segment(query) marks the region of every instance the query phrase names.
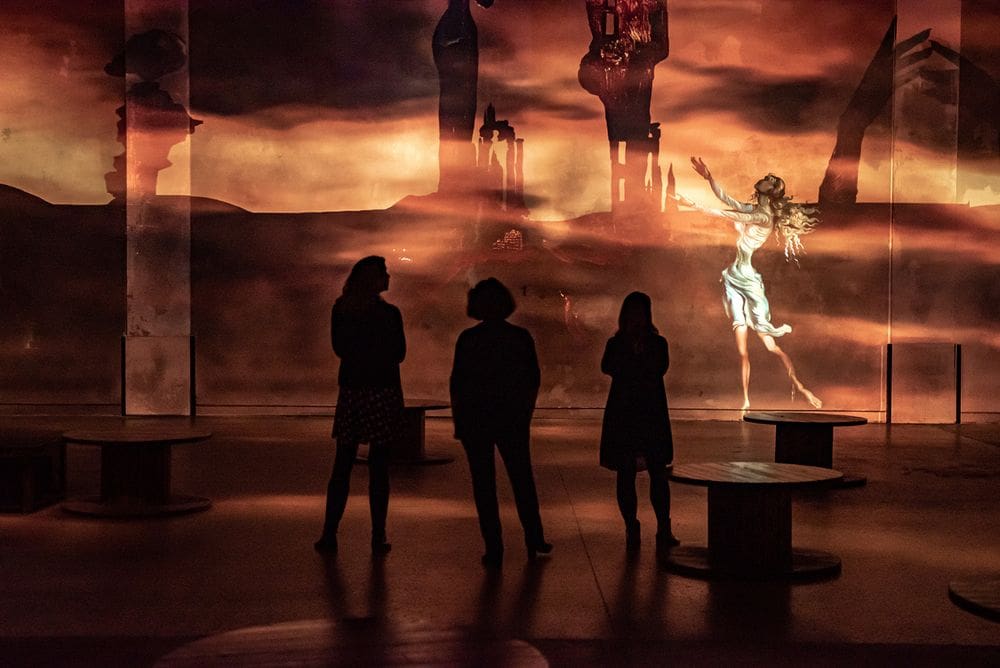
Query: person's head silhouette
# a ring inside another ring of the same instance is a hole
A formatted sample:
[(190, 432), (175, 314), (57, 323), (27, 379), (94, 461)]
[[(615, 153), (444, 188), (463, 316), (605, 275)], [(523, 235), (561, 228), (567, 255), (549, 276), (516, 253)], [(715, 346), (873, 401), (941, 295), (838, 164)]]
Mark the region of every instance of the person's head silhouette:
[(379, 293), (388, 290), (389, 276), (386, 266), (385, 258), (378, 256), (368, 256), (358, 261), (353, 267), (343, 286), (343, 295), (347, 296), (375, 298)]
[(631, 293), (624, 299), (618, 319), (619, 332), (632, 336), (636, 336), (658, 332), (653, 324), (651, 310), (651, 298), (644, 293), (636, 291)]
[(516, 306), (512, 294), (498, 279), (491, 277), (478, 283), (468, 292), (467, 315), (472, 318), (480, 321), (505, 320), (515, 311)]
[(368, 256), (358, 261), (353, 267), (343, 286), (341, 297), (337, 301), (343, 308), (354, 309), (365, 309), (380, 300), (380, 293), (389, 289), (389, 277), (384, 258), (379, 256)]

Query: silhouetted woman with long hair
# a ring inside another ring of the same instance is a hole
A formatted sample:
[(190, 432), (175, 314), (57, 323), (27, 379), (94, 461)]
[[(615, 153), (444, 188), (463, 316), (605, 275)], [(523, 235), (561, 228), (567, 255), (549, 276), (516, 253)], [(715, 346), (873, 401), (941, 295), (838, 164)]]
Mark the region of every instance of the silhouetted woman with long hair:
[(545, 542), (529, 452), (530, 425), (540, 382), (540, 373), (533, 339), (528, 331), (505, 321), (516, 309), (510, 291), (497, 279), (490, 278), (476, 284), (468, 293), (467, 314), (481, 323), (462, 332), (457, 341), (453, 368), (450, 379), (451, 400), (456, 437), (461, 441), (468, 457), (480, 527), (486, 550), (481, 562), (489, 568), (501, 567), (504, 551), (496, 490), (494, 447), (500, 452), (511, 483), (529, 558), (550, 552), (553, 546)]
[(354, 265), (331, 312), (331, 338), (333, 350), (341, 360), (338, 377), (339, 391), (332, 434), (337, 443), (333, 470), (328, 486), (325, 521), (322, 536), (314, 545), (319, 552), (337, 552), (337, 530), (347, 502), (351, 473), (360, 442), (369, 443), (369, 498), (372, 527), (371, 551), (377, 555), (386, 554), (391, 547), (386, 538), (386, 521), (389, 495), (388, 452), (399, 431), (402, 417), (403, 403), (399, 366), (405, 357), (406, 347), (402, 319), (399, 309), (384, 301), (380, 296), (390, 285), (384, 257), (368, 256)]
[(663, 378), (669, 366), (668, 343), (653, 324), (650, 298), (642, 292), (633, 292), (624, 299), (618, 319), (619, 329), (607, 343), (601, 364), (602, 372), (610, 376), (612, 380), (603, 421), (600, 449), (600, 465), (617, 472), (617, 501), (625, 524), (627, 549), (635, 551), (641, 543), (640, 523), (637, 517), (636, 479), (638, 470), (645, 465), (650, 477), (650, 500), (657, 519), (656, 548), (661, 555), (665, 550), (679, 543), (672, 533), (670, 513), (670, 494), (666, 469), (673, 459), (673, 443)]

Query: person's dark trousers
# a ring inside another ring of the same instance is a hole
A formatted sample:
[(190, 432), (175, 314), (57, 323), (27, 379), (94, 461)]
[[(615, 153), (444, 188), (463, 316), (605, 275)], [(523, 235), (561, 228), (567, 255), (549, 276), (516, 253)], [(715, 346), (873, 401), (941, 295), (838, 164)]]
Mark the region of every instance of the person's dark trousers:
[[(637, 519), (637, 504), (636, 481), (637, 472), (634, 458), (629, 458), (629, 461), (618, 470), (616, 488), (619, 509), (627, 527), (634, 525)], [(666, 466), (651, 466), (648, 471), (650, 478), (649, 492), (650, 496), (650, 501), (656, 516), (659, 530), (670, 531), (670, 494)]]
[[(333, 469), (328, 485), (327, 492), (326, 513), (323, 532), (323, 536), (335, 536), (344, 513), (349, 492), (351, 474), (357, 455), (358, 443), (342, 443), (338, 441)], [(369, 499), (372, 527), (372, 541), (384, 540), (389, 497), (388, 448), (383, 444), (372, 444), (369, 449), (368, 461), (369, 471)]]
[[(473, 485), (473, 491), (482, 535), (488, 553), (498, 553), (503, 551), (502, 535), (496, 489), (496, 476), (494, 458), (494, 441), (485, 439), (463, 440), (463, 445), (468, 456)], [(524, 530), (526, 545), (530, 547), (544, 543), (544, 535), (540, 518), (537, 494), (532, 471), (528, 438), (500, 437), (495, 442), (502, 458), (510, 480), (520, 521)]]

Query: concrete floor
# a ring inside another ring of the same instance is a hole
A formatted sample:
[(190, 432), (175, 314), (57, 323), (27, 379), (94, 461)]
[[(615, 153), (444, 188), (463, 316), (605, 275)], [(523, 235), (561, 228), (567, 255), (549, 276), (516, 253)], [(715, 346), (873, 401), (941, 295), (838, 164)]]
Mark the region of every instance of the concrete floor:
[[(554, 665), (592, 664), (615, 665), (886, 665), (1000, 665), (1000, 625), (959, 609), (947, 599), (948, 581), (1000, 570), (1000, 425), (855, 427), (836, 430), (835, 467), (869, 477), (866, 487), (795, 496), (793, 544), (827, 551), (842, 557), (843, 573), (835, 579), (805, 584), (709, 582), (666, 573), (656, 567), (652, 542), (655, 524), (640, 475), (640, 512), (645, 531), (642, 553), (628, 560), (614, 497), (614, 475), (596, 465), (600, 423), (592, 420), (535, 420), (532, 451), (547, 537), (556, 546), (551, 558), (528, 563), (505, 477), (500, 484), (507, 555), (502, 575), (493, 578), (479, 565), (480, 545), (467, 467), (447, 419), (427, 419), (428, 452), (456, 456), (448, 465), (394, 468), (389, 523), (392, 552), (382, 563), (369, 557), (366, 468), (357, 466), (337, 558), (323, 558), (311, 549), (321, 524), (326, 480), (333, 457), (328, 418), (202, 418), (196, 421), (216, 434), (208, 443), (174, 448), (174, 491), (212, 497), (215, 506), (204, 513), (157, 520), (110, 521), (75, 517), (54, 506), (28, 515), (0, 514), (0, 665), (151, 665), (160, 657), (191, 641), (234, 629), (307, 620), (329, 620), (347, 626), (366, 620), (381, 629), (467, 629), (470, 638), (524, 639)], [(674, 422), (676, 462), (773, 459), (773, 427), (735, 422)], [(672, 484), (674, 531), (683, 543), (706, 542), (706, 489)], [(95, 448), (69, 446), (69, 495), (96, 493), (100, 459)], [(1, 418), (0, 425), (61, 430), (100, 423), (101, 418)]]

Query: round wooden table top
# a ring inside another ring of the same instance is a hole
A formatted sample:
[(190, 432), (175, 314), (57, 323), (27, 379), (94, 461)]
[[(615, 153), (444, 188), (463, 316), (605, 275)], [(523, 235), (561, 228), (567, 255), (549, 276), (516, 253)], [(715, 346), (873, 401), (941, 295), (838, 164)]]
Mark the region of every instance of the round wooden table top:
[(743, 416), (743, 420), (751, 423), (774, 424), (807, 424), (830, 426), (855, 426), (867, 424), (867, 419), (859, 416), (840, 414), (790, 411), (788, 412), (749, 412)]
[(207, 637), (180, 647), (157, 661), (154, 668), (184, 668), (268, 666), (289, 666), (310, 667), (379, 665), (390, 666), (518, 666), (526, 668), (543, 668), (549, 665), (541, 651), (522, 640), (493, 639), (455, 628), (437, 628), (420, 623), (399, 624), (372, 618), (341, 620), (304, 620), (234, 630)]
[(160, 423), (147, 421), (137, 422), (122, 421), (122, 423), (92, 428), (74, 429), (64, 433), (63, 437), (67, 442), (96, 445), (119, 445), (123, 446), (134, 445), (193, 443), (208, 439), (212, 436), (212, 432), (185, 423), (171, 422)]
[(831, 469), (804, 465), (769, 462), (705, 462), (674, 465), (667, 475), (671, 480), (681, 483), (705, 486), (722, 485), (794, 486), (805, 486), (843, 479), (843, 474), (839, 471)]
[(1000, 621), (1000, 573), (949, 582), (949, 597), (959, 606), (982, 617), (996, 621)]

